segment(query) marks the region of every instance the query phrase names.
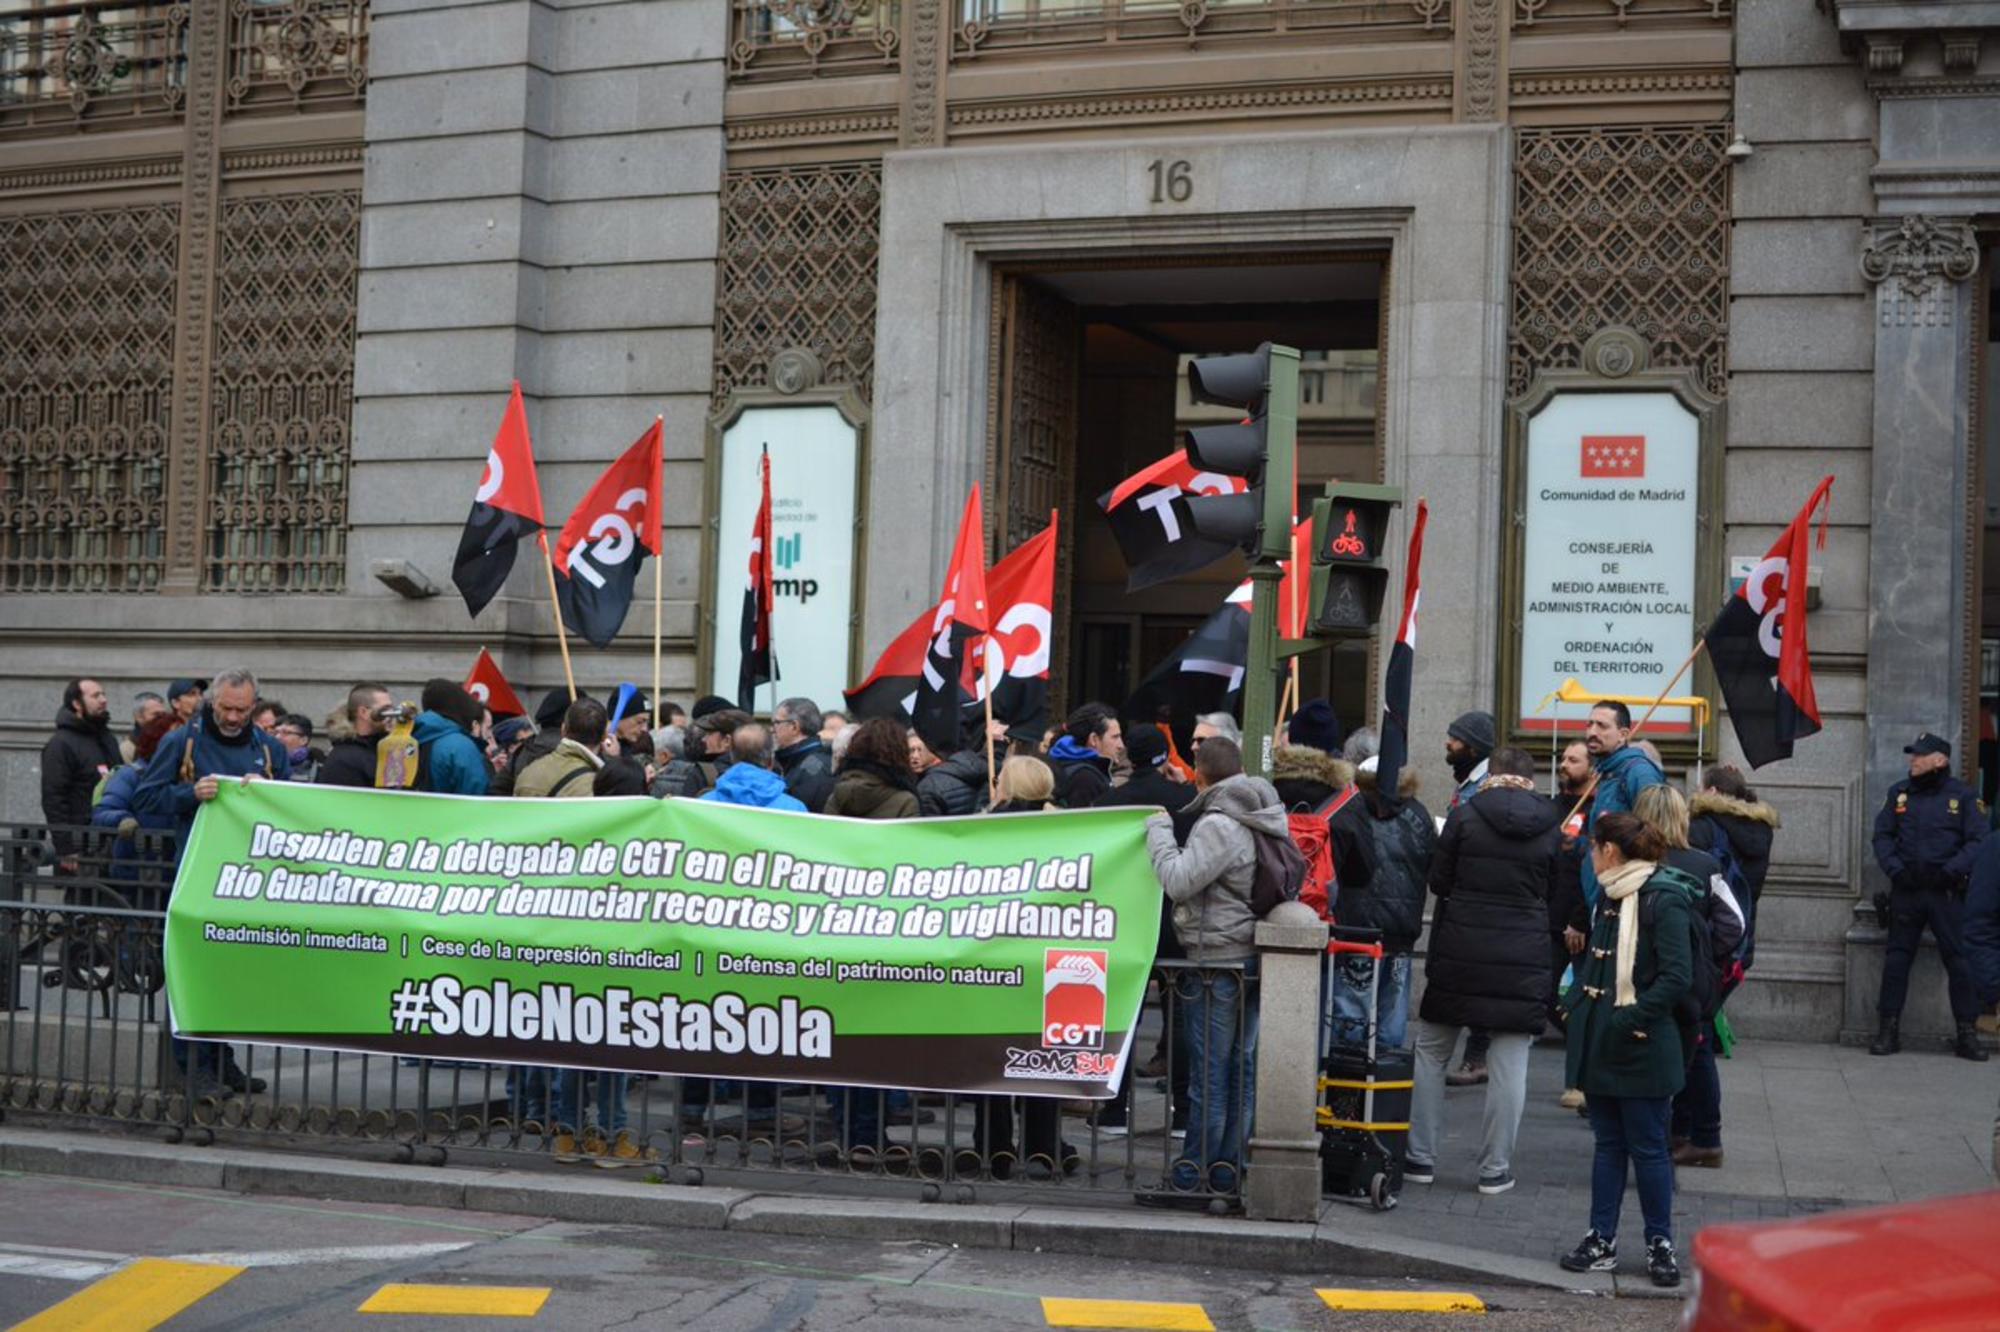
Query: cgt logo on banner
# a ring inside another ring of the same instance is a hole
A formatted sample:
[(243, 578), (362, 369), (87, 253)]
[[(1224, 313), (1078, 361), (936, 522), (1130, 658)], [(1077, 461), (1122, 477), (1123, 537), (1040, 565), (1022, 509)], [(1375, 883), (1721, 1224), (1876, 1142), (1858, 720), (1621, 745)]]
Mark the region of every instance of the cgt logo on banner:
[(1045, 953), (1042, 1047), (1102, 1049), (1108, 993), (1108, 952), (1090, 951), (1050, 948)]

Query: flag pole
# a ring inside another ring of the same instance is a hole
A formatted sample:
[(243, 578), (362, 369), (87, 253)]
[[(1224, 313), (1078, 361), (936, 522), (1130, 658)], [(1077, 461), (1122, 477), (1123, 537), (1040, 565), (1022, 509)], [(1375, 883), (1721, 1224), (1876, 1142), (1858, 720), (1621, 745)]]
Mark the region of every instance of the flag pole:
[[(1627, 738), (1627, 744), (1638, 735), (1693, 665), (1706, 647), (1706, 637), (1698, 638), (1694, 647), (1674, 675), (1633, 726)], [(1600, 775), (1594, 770), (1591, 779), (1564, 821), (1576, 817), (1594, 794)]]
[[(653, 516), (655, 524), (655, 582), (653, 614), (651, 715), (647, 718), (649, 731), (661, 716), (662, 641), (664, 558), (664, 512), (656, 512)], [(656, 414), (656, 430), (663, 430), (664, 416)]]
[(553, 562), (553, 556), (544, 529), (537, 534), (544, 557), (552, 608), (554, 613), (566, 683), (571, 701), (576, 701), (577, 694), (570, 654), (567, 642), (566, 627), (563, 621)]

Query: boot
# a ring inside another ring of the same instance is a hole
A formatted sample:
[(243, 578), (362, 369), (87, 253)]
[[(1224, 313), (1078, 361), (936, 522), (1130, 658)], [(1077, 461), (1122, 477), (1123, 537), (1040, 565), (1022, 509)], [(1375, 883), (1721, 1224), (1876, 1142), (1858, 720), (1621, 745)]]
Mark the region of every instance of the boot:
[(1878, 1033), (1869, 1048), (1870, 1055), (1885, 1056), (1900, 1052), (1899, 1017), (1884, 1016), (1880, 1018)]
[(1975, 1062), (1986, 1062), (1989, 1057), (1981, 1042), (1975, 1024), (1968, 1022), (1960, 1022), (1956, 1028), (1956, 1036), (1953, 1052), (1957, 1057)]

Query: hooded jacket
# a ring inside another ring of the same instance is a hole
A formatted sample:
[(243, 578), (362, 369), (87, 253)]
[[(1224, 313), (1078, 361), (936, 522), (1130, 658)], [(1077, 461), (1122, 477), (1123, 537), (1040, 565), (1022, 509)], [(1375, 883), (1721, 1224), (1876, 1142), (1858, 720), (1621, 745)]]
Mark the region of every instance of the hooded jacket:
[(1379, 791), (1375, 772), (1357, 771), (1355, 778), (1375, 854), (1374, 875), (1352, 896), (1343, 887), (1339, 908), (1341, 922), (1381, 930), (1385, 947), (1394, 956), (1411, 952), (1421, 933), (1428, 878), (1438, 842), (1437, 822), (1416, 796), (1420, 774), (1407, 767), (1400, 772), (1397, 799), (1387, 801)]
[(314, 777), (315, 784), (349, 787), (373, 788), (375, 783), (378, 750), (383, 732), (364, 738), (355, 734), (352, 724), (342, 717), (333, 725), (328, 751)]
[(915, 779), (903, 773), (892, 773), (872, 763), (864, 762), (850, 757), (838, 773), (834, 789), (824, 811), (830, 815), (867, 819), (893, 819), (918, 817), (920, 810)]
[(1760, 896), (1768, 873), (1773, 839), (1781, 821), (1776, 809), (1761, 801), (1743, 801), (1711, 791), (1701, 791), (1688, 801), (1691, 818), (1689, 841), (1696, 849), (1711, 851), (1717, 835), (1725, 836), (1754, 902)]
[(1555, 888), (1561, 816), (1546, 796), (1529, 789), (1491, 786), (1453, 808), (1440, 835), (1428, 882), (1438, 901), (1432, 924), (1420, 1016), (1427, 1022), (1505, 1032), (1540, 1033), (1547, 1011), (1550, 969), (1548, 904)]
[[(1331, 856), (1339, 888), (1337, 908), (1342, 924), (1366, 924), (1355, 917), (1356, 911), (1368, 912), (1365, 900), (1378, 866), (1375, 842), (1364, 800), (1359, 792), (1328, 817)], [(1272, 783), (1286, 813), (1308, 813), (1318, 810), (1355, 782), (1354, 766), (1311, 746), (1278, 745), (1273, 752)], [(1359, 908), (1351, 895), (1358, 895), (1364, 902)], [(1421, 895), (1416, 904), (1421, 911)]]
[(560, 737), (552, 751), (525, 766), (517, 773), (512, 790), (513, 796), (527, 798), (587, 798), (592, 796), (594, 775), (603, 763), (602, 757), (590, 747), (568, 737)]
[(1056, 775), (1054, 798), (1059, 806), (1070, 809), (1089, 808), (1110, 788), (1110, 760), (1065, 733), (1050, 750), (1047, 759)]
[(419, 788), (435, 793), (481, 796), (488, 793), (491, 775), (482, 746), (458, 723), (436, 712), (426, 711), (418, 714), (413, 727), (413, 735), (420, 748)]
[(776, 772), (746, 761), (734, 764), (722, 773), (715, 786), (701, 795), (700, 800), (726, 804), (803, 812), (808, 812), (806, 804), (788, 792), (786, 780)]
[[(121, 766), (122, 754), (109, 725), (77, 716), (66, 708), (55, 716), (55, 733), (44, 746), (41, 759), (41, 803), (45, 822), (58, 825), (85, 826), (91, 823), (92, 796), (99, 783)], [(53, 834), (60, 854), (70, 854), (69, 836), (59, 833)]]
[(1289, 836), (1284, 811), (1273, 786), (1262, 779), (1238, 774), (1204, 790), (1184, 808), (1196, 816), (1184, 849), (1175, 843), (1171, 816), (1159, 813), (1146, 821), (1148, 851), (1166, 896), (1171, 900), (1174, 931), (1190, 959), (1200, 963), (1231, 962), (1250, 958), (1256, 919), (1249, 904), (1256, 859), (1252, 832), (1279, 837)]
[(985, 805), (987, 794), (987, 768), (985, 752), (978, 750), (960, 750), (928, 769), (917, 781), (917, 792), (921, 814), (925, 817), (975, 814)]
[[(1630, 812), (1639, 792), (1651, 786), (1665, 783), (1664, 773), (1634, 745), (1627, 745), (1595, 762), (1597, 781), (1586, 832), (1593, 831), (1598, 817), (1614, 812)], [(1600, 892), (1591, 860), (1586, 856), (1581, 864), (1580, 883), (1587, 906), (1593, 909), (1599, 900)]]
[(821, 812), (832, 791), (835, 779), (831, 756), (824, 744), (815, 736), (778, 750), (775, 756), (786, 790), (810, 812)]

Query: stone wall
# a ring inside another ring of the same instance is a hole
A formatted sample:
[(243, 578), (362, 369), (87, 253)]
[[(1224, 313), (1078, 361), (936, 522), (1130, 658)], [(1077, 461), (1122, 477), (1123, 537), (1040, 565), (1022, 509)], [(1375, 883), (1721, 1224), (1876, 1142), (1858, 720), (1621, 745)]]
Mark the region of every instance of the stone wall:
[[(331, 709), (353, 679), (380, 678), (401, 693), (434, 674), (461, 675), (484, 643), (519, 687), (561, 682), (544, 577), (526, 548), (504, 596), (472, 622), (448, 580), (457, 537), (513, 379), (523, 383), (549, 521), (558, 526), (601, 469), (662, 413), (667, 421), (667, 691), (688, 695), (693, 683), (705, 415), (710, 385), (727, 7), (723, 0), (376, 0), (372, 12), (346, 591), (336, 596), (11, 596), (0, 609), (0, 816), (29, 819), (39, 812), (39, 758), (65, 677), (84, 670), (105, 680), (121, 720), (131, 693), (242, 661), (267, 680), (267, 692), (316, 717)], [(578, 647), (579, 683), (593, 689), (650, 677), (650, 605), (639, 604), (613, 652)], [(371, 560), (406, 558), (444, 591), (432, 600), (406, 601), (371, 577)]]

